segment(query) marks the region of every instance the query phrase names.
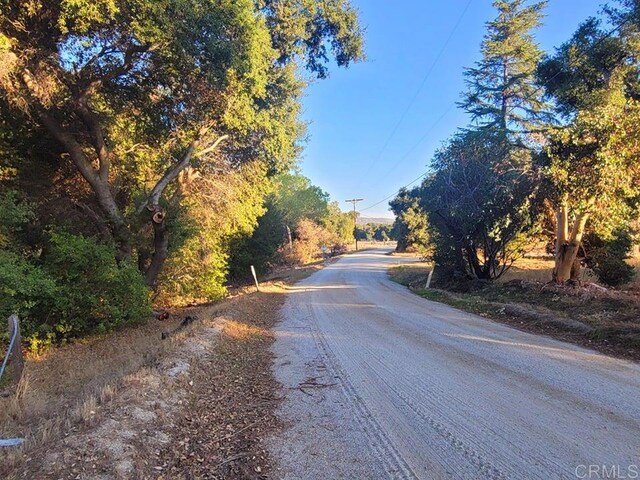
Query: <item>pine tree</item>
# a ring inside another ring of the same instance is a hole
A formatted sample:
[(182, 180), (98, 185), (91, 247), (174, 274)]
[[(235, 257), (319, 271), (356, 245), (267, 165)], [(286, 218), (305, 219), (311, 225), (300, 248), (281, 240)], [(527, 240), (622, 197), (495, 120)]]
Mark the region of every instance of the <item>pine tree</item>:
[(542, 53), (530, 32), (540, 25), (546, 0), (526, 6), (524, 0), (495, 0), (494, 5), (499, 12), (496, 19), (487, 23), (487, 30), (481, 48), (483, 58), (473, 67), (466, 69), (465, 74), (468, 89), (459, 105), (472, 116), (472, 121), (482, 129), (490, 130), (513, 143), (521, 144), (525, 134), (546, 119), (545, 105), (542, 99), (542, 90), (535, 85), (535, 70)]

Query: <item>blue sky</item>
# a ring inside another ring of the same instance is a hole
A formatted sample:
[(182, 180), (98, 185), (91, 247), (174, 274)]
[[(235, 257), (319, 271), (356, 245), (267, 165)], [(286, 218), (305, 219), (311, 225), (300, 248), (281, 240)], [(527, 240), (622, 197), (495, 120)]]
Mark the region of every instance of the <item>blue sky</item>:
[[(454, 105), (464, 87), (462, 69), (478, 60), (480, 44), (485, 30), (485, 22), (496, 15), (490, 0), (369, 0), (353, 0), (365, 30), (365, 46), (368, 60), (346, 69), (333, 68), (330, 78), (311, 84), (304, 100), (304, 118), (309, 124), (308, 131), (309, 137), (301, 163), (302, 173), (340, 202), (342, 209), (350, 208), (343, 200), (356, 197), (366, 199), (358, 205), (365, 217), (391, 217), (387, 202), (365, 210), (423, 173), (432, 154), (457, 128), (466, 125), (469, 119)], [(603, 0), (549, 0), (543, 25), (537, 32), (537, 39), (543, 50), (549, 51), (569, 38), (579, 24), (587, 17), (598, 13)], [(442, 54), (438, 56), (458, 20), (458, 26)], [(430, 68), (430, 73), (417, 95), (418, 90)]]

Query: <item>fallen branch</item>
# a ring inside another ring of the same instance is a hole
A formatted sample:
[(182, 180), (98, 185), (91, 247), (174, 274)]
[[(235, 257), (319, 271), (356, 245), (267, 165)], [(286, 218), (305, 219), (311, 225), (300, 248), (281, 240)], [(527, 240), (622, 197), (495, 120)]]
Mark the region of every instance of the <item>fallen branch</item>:
[(232, 456), (226, 459), (218, 464), (214, 467), (213, 466), (213, 470), (216, 470), (227, 464), (237, 460), (248, 455), (248, 453), (244, 452)]
[(166, 332), (162, 332), (161, 335), (161, 339), (164, 340), (169, 338), (185, 328), (190, 324), (194, 322), (197, 318), (198, 317), (186, 316), (184, 320), (172, 331)]

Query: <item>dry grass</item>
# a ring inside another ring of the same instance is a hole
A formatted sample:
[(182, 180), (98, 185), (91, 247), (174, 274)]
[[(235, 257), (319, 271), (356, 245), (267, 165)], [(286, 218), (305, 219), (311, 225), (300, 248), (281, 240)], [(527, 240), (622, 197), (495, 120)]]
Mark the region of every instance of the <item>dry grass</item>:
[[(280, 273), (281, 280), (262, 284), (260, 294), (254, 294), (255, 287), (236, 288), (227, 300), (214, 304), (175, 311), (171, 320), (161, 322), (152, 318), (147, 324), (134, 328), (130, 328), (55, 349), (40, 357), (27, 359), (24, 377), (14, 395), (0, 399), (0, 438), (23, 437), (28, 440), (23, 447), (0, 450), (0, 477), (5, 478), (11, 472), (15, 473), (25, 461), (30, 460), (29, 466), (34, 478), (63, 478), (63, 475), (44, 474), (45, 465), (37, 466), (44, 460), (38, 452), (51, 452), (61, 448), (61, 439), (70, 448), (78, 449), (85, 439), (69, 446), (70, 437), (93, 438), (90, 433), (112, 417), (123, 417), (112, 412), (117, 409), (124, 410), (150, 394), (151, 388), (160, 389), (157, 397), (167, 396), (177, 401), (178, 396), (190, 393), (181, 383), (158, 385), (158, 366), (173, 365), (172, 359), (188, 354), (191, 368), (197, 369), (198, 357), (210, 342), (210, 337), (194, 341), (194, 334), (216, 328), (212, 319), (225, 310), (232, 313), (224, 325), (225, 338), (242, 343), (261, 342), (270, 337), (268, 329), (271, 324), (260, 324), (260, 312), (266, 305), (269, 312), (264, 318), (275, 323), (274, 306), (279, 306), (285, 291), (284, 284), (300, 280), (322, 266), (318, 265)], [(197, 316), (198, 322), (164, 342), (160, 340), (161, 332), (174, 329), (185, 315)], [(155, 413), (170, 425), (169, 413), (161, 409)], [(264, 375), (265, 367), (257, 364), (255, 374)], [(108, 456), (102, 459), (102, 465), (109, 469)], [(144, 463), (135, 467), (144, 470), (149, 464)], [(101, 462), (96, 459), (93, 468), (100, 468)], [(185, 341), (189, 344), (186, 353), (182, 351)], [(74, 454), (69, 452), (61, 454), (62, 459)], [(224, 380), (226, 372), (220, 371), (218, 376)], [(120, 437), (115, 443), (129, 441)], [(241, 313), (236, 319), (233, 312)]]
[(163, 479), (210, 478), (266, 478), (270, 467), (267, 450), (262, 442), (268, 432), (279, 426), (274, 410), (280, 401), (276, 382), (271, 373), (272, 357), (270, 347), (274, 339), (271, 329), (279, 319), (279, 311), (287, 290), (284, 282), (274, 282), (262, 286), (261, 291), (230, 305), (226, 312), (222, 330), (210, 363), (193, 376), (193, 391), (183, 417), (178, 422), (175, 429), (175, 442), (180, 448), (167, 448), (161, 452)]
[(640, 275), (637, 273), (640, 272), (640, 257), (636, 257), (627, 259), (627, 263), (628, 263), (635, 268), (636, 274), (633, 280), (629, 284), (624, 287), (627, 289), (636, 292), (640, 292)]
[[(640, 298), (631, 291), (610, 290), (589, 286), (596, 279), (587, 272), (584, 277), (586, 287), (558, 287), (549, 283), (553, 263), (551, 259), (525, 258), (516, 263), (498, 282), (460, 284), (454, 293), (437, 290), (440, 283), (436, 276), (431, 290), (425, 290), (425, 282), (431, 267), (429, 263), (417, 262), (394, 267), (390, 272), (392, 279), (413, 289), (416, 293), (429, 299), (446, 303), (461, 309), (473, 312), (536, 333), (548, 334), (565, 340), (595, 348), (606, 353), (629, 358), (640, 359)], [(576, 332), (576, 321), (583, 325), (583, 331)]]
[(20, 437), (29, 439), (27, 448), (0, 451), (0, 458), (8, 465), (19, 461), (20, 457), (60, 436), (76, 424), (90, 424), (94, 419), (97, 406), (113, 399), (119, 382), (123, 377), (157, 361), (167, 349), (168, 343), (160, 340), (161, 331), (171, 328), (180, 322), (177, 318), (172, 321), (160, 322), (154, 319), (141, 326), (125, 329), (51, 350), (41, 356), (27, 358), (23, 377), (14, 394), (0, 399), (0, 434), (1, 438)]
[[(366, 241), (358, 240), (358, 251), (376, 248), (395, 248), (397, 242), (393, 241), (389, 241), (385, 242), (381, 241)], [(347, 245), (347, 252), (355, 252), (355, 243), (353, 242), (348, 244)]]
[[(515, 279), (540, 282), (547, 282), (551, 280), (551, 276), (554, 264), (553, 258), (533, 257), (524, 257), (516, 261), (513, 266), (500, 277), (499, 281), (504, 283)], [(588, 269), (583, 269), (582, 276), (582, 281), (594, 283), (599, 283), (597, 277)]]

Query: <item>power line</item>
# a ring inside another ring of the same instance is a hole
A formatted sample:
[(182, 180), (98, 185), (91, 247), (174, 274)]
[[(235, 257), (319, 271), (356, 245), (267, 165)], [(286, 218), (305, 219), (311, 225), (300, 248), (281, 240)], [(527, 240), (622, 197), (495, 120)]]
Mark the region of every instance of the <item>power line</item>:
[(382, 147), (363, 175), (360, 177), (360, 181), (356, 188), (357, 189), (368, 175), (380, 159), (400, 126), (424, 87), (429, 77), (433, 71), (437, 63), (440, 59), (449, 43), (453, 37), (463, 18), (472, 3), (472, 0), (468, 0), (468, 1), (453, 27), (441, 48), (422, 79), (418, 88), (409, 102), (399, 119), (394, 126), (391, 132), (385, 141)]
[[(361, 209), (361, 211), (365, 211), (377, 206), (395, 196), (403, 189), (408, 187), (428, 174), (429, 170), (415, 179), (397, 190), (397, 191), (381, 200), (365, 208)], [(593, 50), (613, 34), (615, 33), (632, 19), (629, 17), (608, 32), (590, 47), (589, 50)], [(548, 86), (549, 83), (563, 72), (559, 70), (557, 72), (539, 86), (535, 92), (539, 91)], [(442, 116), (443, 118), (452, 107)], [(421, 139), (418, 143), (418, 144), (423, 140)]]
[[(357, 222), (357, 219), (356, 204), (364, 200), (365, 199), (359, 198), (352, 198), (354, 199), (345, 200), (345, 202), (354, 204), (353, 205), (353, 212), (354, 222)], [(358, 250), (358, 241), (357, 230), (357, 226), (354, 226), (355, 249), (357, 252)]]
[(410, 186), (416, 182), (429, 174), (429, 171), (428, 171), (422, 174), (418, 177), (411, 181), (407, 184), (402, 187), (392, 194), (377, 202), (371, 205), (360, 210), (362, 212), (370, 209), (398, 195), (398, 194), (401, 190)]
[(436, 120), (423, 134), (420, 138), (383, 176), (384, 179), (397, 168), (405, 159), (409, 157), (412, 152), (420, 145), (435, 128), (454, 108), (456, 104), (453, 104), (448, 107), (446, 111), (439, 116)]

